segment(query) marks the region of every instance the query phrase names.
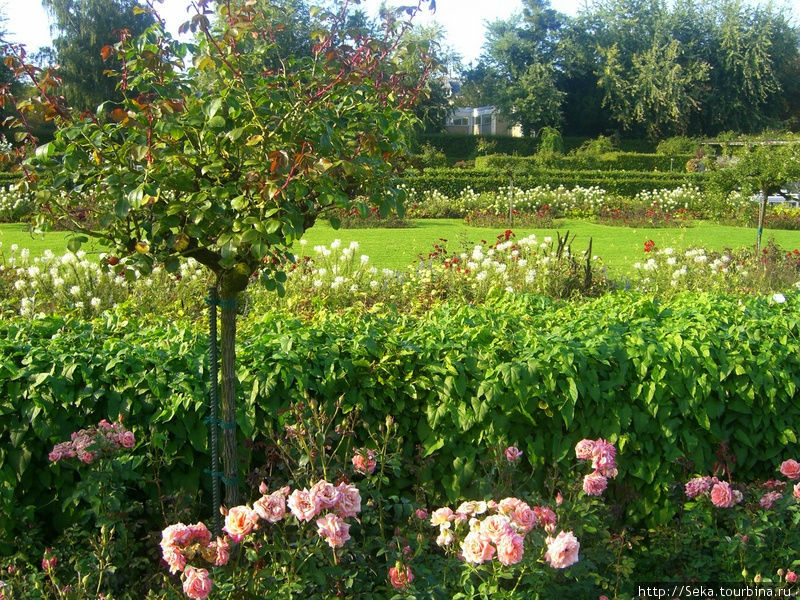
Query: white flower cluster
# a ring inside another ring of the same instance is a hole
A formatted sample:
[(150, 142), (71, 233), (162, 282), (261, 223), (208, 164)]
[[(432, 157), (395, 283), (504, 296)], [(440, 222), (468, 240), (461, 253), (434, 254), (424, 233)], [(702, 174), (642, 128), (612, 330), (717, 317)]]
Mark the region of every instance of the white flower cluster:
[(671, 213), (683, 209), (694, 211), (700, 211), (703, 201), (703, 195), (698, 187), (689, 185), (685, 185), (672, 189), (662, 189), (641, 191), (636, 195), (634, 200), (646, 206), (658, 207), (665, 211)]
[(8, 188), (0, 188), (0, 222), (16, 222), (23, 219), (35, 209), (35, 203), (32, 196), (28, 194), (22, 194)]

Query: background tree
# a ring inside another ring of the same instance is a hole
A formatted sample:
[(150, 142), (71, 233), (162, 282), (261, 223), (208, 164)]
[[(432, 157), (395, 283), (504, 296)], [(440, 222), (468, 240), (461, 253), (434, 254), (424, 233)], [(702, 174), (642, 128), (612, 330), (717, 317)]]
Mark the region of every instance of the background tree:
[[(310, 56), (283, 56), (272, 34), (270, 13), (255, 3), (219, 3), (216, 22), (208, 2), (198, 2), (200, 11), (187, 26), (198, 32), (197, 44), (176, 44), (158, 21), (138, 39), (127, 38), (102, 52), (117, 59), (120, 103), (104, 102), (92, 113), (68, 109), (57, 96), (57, 80), (50, 74), (24, 62), (19, 52), (10, 64), (37, 83), (38, 101), (23, 105), (18, 125), (24, 128), (24, 115), (39, 105), (58, 126), (53, 142), (41, 146), (23, 167), (28, 183), (54, 215), (69, 215), (66, 205), (80, 201), (97, 227), (73, 221), (75, 231), (100, 238), (122, 256), (121, 265), (147, 272), (159, 261), (171, 272), (179, 268), (180, 257), (192, 257), (214, 273), (221, 298), (223, 457), (227, 505), (238, 504), (235, 369), (236, 299), (257, 274), (269, 289), (282, 291), (283, 266), (294, 259), (289, 247), (326, 211), (354, 205), (366, 213), (368, 202), (379, 206), (382, 213), (402, 209), (400, 193), (391, 186), (394, 161), (405, 154), (415, 120), (411, 112), (427, 70), (412, 78), (401, 70), (402, 39), (417, 8), (400, 9), (386, 24), (380, 39), (347, 30), (346, 2), (337, 3), (334, 11), (310, 10), (316, 24)], [(13, 96), (5, 94), (6, 106), (16, 105)], [(282, 58), (281, 70), (268, 68)], [(87, 237), (74, 237), (73, 249)]]
[(54, 36), (53, 42), (59, 67), (58, 74), (63, 83), (59, 91), (73, 107), (94, 110), (102, 102), (113, 99), (118, 100), (122, 99), (116, 88), (116, 82), (104, 72), (116, 66), (104, 60), (100, 53), (103, 47), (118, 42), (123, 31), (127, 30), (135, 38), (153, 23), (153, 17), (135, 0), (42, 0), (43, 5), (53, 19), (51, 31)]

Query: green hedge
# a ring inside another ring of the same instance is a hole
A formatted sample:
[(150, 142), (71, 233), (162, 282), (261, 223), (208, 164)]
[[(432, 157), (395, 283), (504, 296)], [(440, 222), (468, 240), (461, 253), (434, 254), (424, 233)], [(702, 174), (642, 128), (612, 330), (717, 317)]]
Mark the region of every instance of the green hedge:
[[(611, 194), (632, 197), (641, 191), (659, 189), (672, 189), (689, 184), (698, 186), (702, 188), (706, 180), (706, 175), (699, 173), (674, 173), (622, 171), (588, 171), (539, 169), (528, 171), (526, 175), (514, 175), (514, 183), (517, 188), (524, 189), (547, 185), (554, 187), (562, 185), (568, 188), (598, 186)], [(423, 174), (403, 177), (404, 186), (420, 191), (435, 190), (452, 197), (456, 196), (469, 187), (477, 192), (494, 191), (500, 187), (509, 185), (509, 176), (503, 173), (481, 170), (451, 169), (426, 169)]]
[(0, 187), (4, 187), (18, 182), (20, 179), (20, 174), (18, 173), (0, 172)]
[[(419, 485), (433, 503), (492, 493), (477, 486), (476, 467), (489, 446), (514, 444), (521, 448), (538, 484), (555, 468), (564, 470), (575, 464), (573, 447), (581, 438), (604, 436), (618, 445), (620, 472), (612, 498), (622, 502), (632, 520), (666, 521), (676, 509), (666, 500), (691, 473), (708, 473), (714, 464), (717, 445), (725, 440), (737, 457), (733, 477), (739, 481), (770, 478), (781, 461), (797, 455), (795, 428), (800, 416), (800, 294), (790, 295), (785, 305), (758, 298), (737, 299), (707, 294), (687, 294), (665, 303), (621, 293), (585, 303), (557, 303), (542, 298), (501, 296), (482, 306), (440, 306), (419, 317), (352, 313), (323, 316), (309, 323), (284, 314), (269, 314), (242, 325), (239, 349), (240, 409), (237, 420), (245, 436), (264, 441), (265, 423), (291, 403), (313, 398), (360, 410), (365, 424), (373, 428), (393, 414), (416, 472), (392, 479), (394, 491), (408, 495)], [(0, 527), (10, 542), (17, 527), (34, 518), (61, 528), (77, 515), (57, 511), (77, 477), (73, 469), (48, 465), (47, 452), (72, 431), (121, 412), (140, 439), (157, 433), (166, 437), (162, 452), (170, 466), (161, 463), (161, 492), (203, 489), (207, 464), (204, 335), (187, 326), (129, 320), (118, 316), (92, 322), (54, 317), (0, 324)], [(415, 457), (417, 447), (429, 459)], [(140, 493), (154, 494), (152, 484)]]
[[(480, 136), (444, 133), (446, 134), (422, 134), (418, 136), (417, 141), (420, 146), (427, 143), (444, 152), (448, 159), (452, 162), (477, 158), (479, 140), (493, 146), (493, 151), (500, 154), (524, 156), (531, 156), (538, 151), (540, 138), (503, 136)], [(636, 153), (654, 153), (657, 147), (654, 143), (644, 140), (629, 140), (623, 139), (615, 142), (616, 146), (622, 151)], [(563, 142), (567, 152), (578, 148), (591, 138), (570, 136), (563, 136)]]
[[(654, 171), (665, 172), (686, 172), (685, 165), (694, 155), (667, 155), (619, 152), (613, 152), (597, 156), (587, 155), (568, 155), (553, 157), (547, 167), (562, 170), (572, 170), (633, 171), (650, 172)], [(475, 169), (480, 170), (490, 170), (511, 171), (521, 174), (542, 169), (543, 165), (534, 157), (507, 156), (499, 154), (479, 157), (475, 158)]]

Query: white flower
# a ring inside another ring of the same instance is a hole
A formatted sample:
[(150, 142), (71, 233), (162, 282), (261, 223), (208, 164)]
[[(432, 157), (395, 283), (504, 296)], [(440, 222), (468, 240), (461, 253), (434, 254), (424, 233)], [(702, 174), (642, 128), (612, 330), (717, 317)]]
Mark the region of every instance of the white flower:
[(304, 246), (309, 242), (305, 239), (302, 239), (298, 242), (302, 245)]
[(27, 260), (30, 256), (30, 250), (26, 248), (25, 248), (20, 251), (20, 257), (25, 260)]
[(349, 249), (352, 251), (357, 250), (359, 247), (359, 242), (355, 241), (351, 241), (349, 245)]
[(487, 278), (487, 274), (485, 271), (481, 271), (476, 275), (476, 279), (479, 281), (482, 281), (486, 279)]
[(360, 260), (361, 264), (364, 265), (368, 263), (369, 261), (369, 256), (365, 255), (361, 255)]
[(15, 253), (18, 249), (19, 248), (17, 244), (12, 244), (10, 247), (10, 251), (11, 253)]
[(332, 243), (330, 245), (331, 249), (336, 249), (340, 247), (341, 245), (341, 240), (337, 238), (338, 239), (334, 239)]
[(368, 272), (372, 275), (376, 275), (378, 272), (378, 271), (377, 267), (371, 267)]
[(20, 290), (24, 289), (26, 286), (26, 282), (23, 280), (17, 279), (14, 284), (14, 288), (19, 291)]
[(313, 285), (315, 287), (321, 287), (323, 283), (321, 280), (317, 279), (318, 280), (314, 280)]
[(784, 295), (780, 293), (777, 293), (772, 296), (772, 300), (777, 303), (781, 304), (786, 302), (786, 299)]
[(344, 283), (345, 279), (341, 276), (337, 276), (331, 284), (331, 289), (334, 289)]
[(518, 264), (521, 267), (525, 267), (527, 264), (527, 260), (525, 259), (519, 259)]
[(59, 277), (55, 277), (53, 280), (53, 284), (56, 288), (61, 287), (65, 283), (64, 279)]
[(71, 295), (75, 296), (79, 295), (81, 291), (79, 286), (75, 285), (71, 287), (69, 291)]
[(90, 301), (90, 305), (95, 308), (99, 307), (101, 303), (100, 299), (96, 297), (92, 297)]
[(78, 260), (82, 260), (85, 258), (86, 254), (86, 252), (82, 250), (79, 250), (76, 254), (76, 256)]
[(800, 281), (799, 281), (794, 284), (797, 289), (800, 290)]
[(81, 301), (79, 301), (75, 303), (75, 307), (80, 309), (84, 308), (84, 303)]
[(358, 291), (358, 285), (356, 284), (352, 284), (349, 289), (350, 292), (354, 292)]
[(674, 249), (670, 247), (666, 247), (668, 248), (664, 248), (662, 252), (666, 255), (670, 255), (674, 253)]
[(372, 289), (376, 288), (379, 286), (379, 282), (375, 280), (371, 280), (369, 284)]

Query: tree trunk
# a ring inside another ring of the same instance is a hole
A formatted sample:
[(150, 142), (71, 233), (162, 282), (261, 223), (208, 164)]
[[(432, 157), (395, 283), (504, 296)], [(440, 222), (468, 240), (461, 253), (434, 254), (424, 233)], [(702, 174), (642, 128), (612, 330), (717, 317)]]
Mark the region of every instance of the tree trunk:
[(223, 446), (222, 450), (225, 491), (225, 505), (230, 508), (239, 504), (237, 440), (236, 435), (236, 387), (235, 354), (236, 324), (237, 311), (235, 305), (237, 294), (232, 297), (221, 296), (221, 356), (222, 360), (221, 397), (221, 421)]
[(761, 248), (762, 235), (766, 209), (767, 208), (768, 198), (767, 190), (762, 188), (762, 198), (760, 206), (758, 221), (757, 238), (757, 252), (760, 252)]

